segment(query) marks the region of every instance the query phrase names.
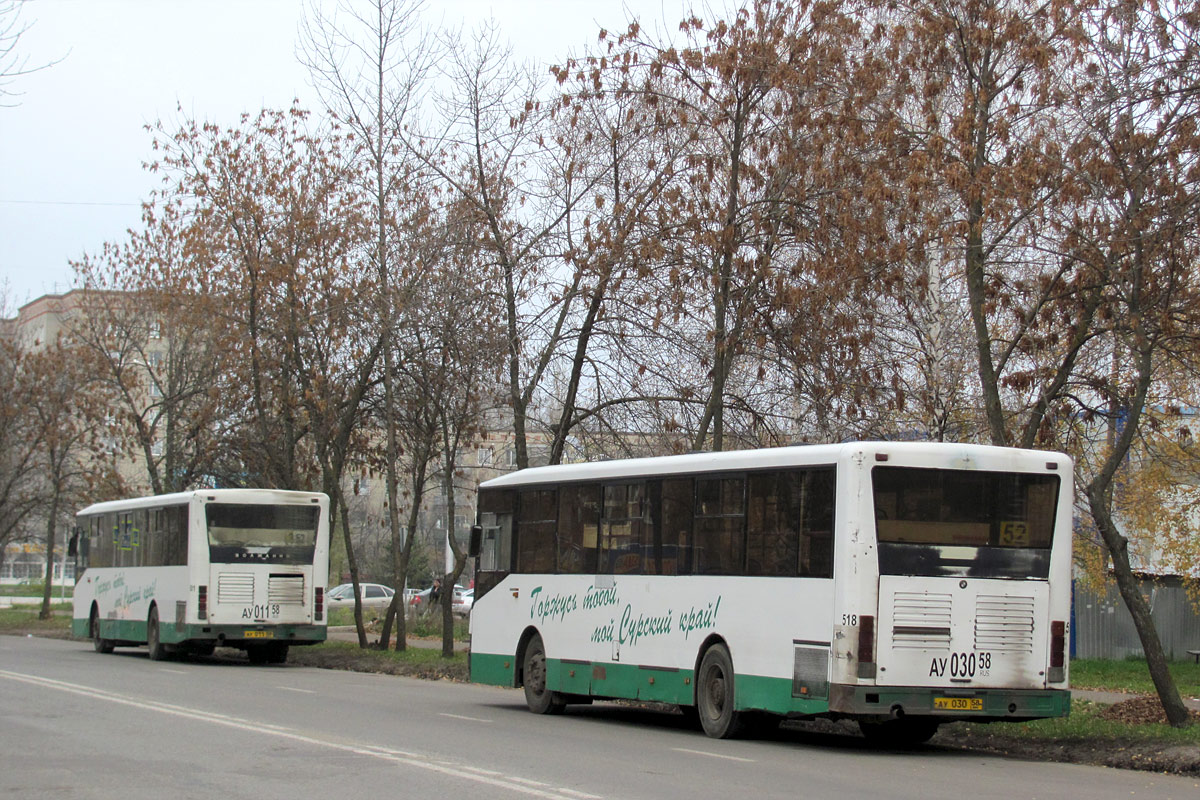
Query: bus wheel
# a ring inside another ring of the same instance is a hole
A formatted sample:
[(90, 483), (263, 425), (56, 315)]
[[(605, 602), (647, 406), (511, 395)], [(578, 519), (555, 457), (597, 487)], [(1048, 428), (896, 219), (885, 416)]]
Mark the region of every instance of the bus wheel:
[(889, 720), (880, 722), (863, 720), (859, 720), (859, 728), (865, 738), (873, 744), (888, 747), (906, 747), (927, 742), (937, 731), (940, 722), (933, 719), (905, 717), (900, 719)]
[(167, 656), (166, 646), (161, 643), (160, 638), (159, 623), (157, 606), (151, 608), (147, 624), (147, 644), (149, 659), (156, 661), (166, 660)]
[(523, 666), (523, 681), (525, 697), (530, 710), (539, 714), (557, 714), (562, 713), (566, 705), (560, 694), (547, 689), (546, 661), (544, 647), (541, 637), (535, 634), (527, 645)]
[(266, 657), (267, 663), (276, 664), (281, 664), (286, 663), (289, 650), (289, 646), (285, 644), (273, 644), (266, 647)]
[(725, 645), (716, 644), (707, 651), (702, 659), (696, 686), (698, 710), (701, 724), (706, 734), (714, 739), (735, 738), (742, 733), (744, 726), (744, 716), (735, 710), (734, 675), (731, 658)]
[(254, 665), (263, 665), (269, 663), (269, 654), (267, 646), (263, 645), (249, 645), (246, 649), (247, 656), (250, 663)]
[(100, 637), (100, 624), (97, 611), (93, 609), (90, 620), (89, 626), (94, 649), (96, 652), (105, 654), (112, 653), (114, 649), (114, 645), (112, 641)]

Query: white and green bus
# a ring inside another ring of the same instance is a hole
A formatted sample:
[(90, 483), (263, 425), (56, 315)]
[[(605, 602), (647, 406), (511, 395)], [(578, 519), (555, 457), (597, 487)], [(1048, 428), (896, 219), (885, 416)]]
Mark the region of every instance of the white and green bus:
[(471, 618), (471, 680), (523, 688), (531, 711), (550, 714), (596, 698), (625, 698), (676, 704), (711, 736), (725, 739), (755, 725), (791, 718), (853, 718), (872, 739), (923, 741), (950, 720), (999, 721), (1065, 716), (1069, 709), (1066, 643), (1070, 609), (1072, 462), (1063, 454), (986, 446), (932, 443), (859, 442), (529, 468), (481, 484), (471, 550), (477, 557), (476, 596)]
[(329, 559), (328, 497), (321, 493), (252, 489), (214, 489), (99, 503), (80, 510), (70, 551), (77, 559), (72, 628), (76, 636), (91, 638), (97, 652), (111, 652), (115, 646), (147, 646), (151, 659), (160, 660), (173, 651), (210, 655), (217, 646), (243, 648), (253, 663), (283, 663), (291, 646), (316, 644), (326, 639), (324, 599)]

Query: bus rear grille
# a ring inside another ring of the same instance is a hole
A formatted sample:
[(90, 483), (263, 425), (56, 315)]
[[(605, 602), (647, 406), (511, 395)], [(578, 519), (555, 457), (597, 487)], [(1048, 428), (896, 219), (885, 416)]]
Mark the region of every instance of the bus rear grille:
[(1011, 596), (979, 595), (976, 600), (975, 629), (975, 650), (1033, 653), (1033, 636), (1035, 613), (1035, 599), (1030, 596)]
[(829, 689), (829, 644), (803, 643), (796, 642), (794, 646), (794, 661), (792, 697), (828, 699)]
[(279, 575), (273, 574), (269, 576), (268, 597), (270, 603), (297, 605), (303, 605), (305, 601), (304, 575)]
[(225, 573), (218, 576), (217, 589), (217, 602), (222, 603), (231, 603), (252, 604), (254, 600), (254, 575), (245, 573)]
[(932, 648), (949, 649), (951, 637), (952, 596), (948, 594), (896, 592), (893, 599), (893, 614), (892, 645), (898, 649), (927, 649)]

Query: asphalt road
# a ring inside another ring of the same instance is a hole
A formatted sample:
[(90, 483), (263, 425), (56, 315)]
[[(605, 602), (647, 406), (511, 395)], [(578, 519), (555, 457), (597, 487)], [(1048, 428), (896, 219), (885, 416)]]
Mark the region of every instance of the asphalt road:
[(98, 655), (84, 642), (0, 636), (0, 796), (18, 798), (365, 798), (555, 798), (561, 800), (605, 798), (884, 798), (1189, 798), (1200, 797), (1200, 780), (1081, 766), (1018, 762), (925, 747), (912, 752), (876, 752), (860, 738), (784, 732), (772, 740), (716, 742), (684, 726), (682, 718), (609, 704), (575, 708), (556, 718), (528, 714), (520, 691), (286, 666), (252, 667), (243, 662), (150, 662), (142, 649)]

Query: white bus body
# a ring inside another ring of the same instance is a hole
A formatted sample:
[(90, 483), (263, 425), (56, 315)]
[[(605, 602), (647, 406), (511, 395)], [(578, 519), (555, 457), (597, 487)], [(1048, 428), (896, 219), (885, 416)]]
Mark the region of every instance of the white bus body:
[(472, 550), (478, 554), (476, 599), (471, 617), (471, 677), (476, 682), (525, 687), (530, 709), (547, 714), (594, 697), (642, 699), (678, 704), (715, 737), (735, 736), (751, 721), (825, 716), (857, 719), (868, 736), (927, 739), (941, 722), (955, 719), (1020, 720), (1065, 715), (1070, 707), (1065, 646), (1070, 609), (1072, 463), (1063, 454), (974, 445), (868, 442), (603, 462), (527, 469), (482, 484)]
[(314, 644), (326, 639), (325, 593), (329, 555), (328, 498), (320, 493), (251, 489), (215, 489), (100, 503), (78, 511), (75, 540), (71, 541), (78, 574), (73, 607), (73, 632), (92, 639), (97, 651), (108, 652), (115, 646), (147, 645), (151, 658), (160, 659), (173, 650), (209, 654), (217, 646), (242, 648), (255, 663), (283, 662), (290, 646)]

